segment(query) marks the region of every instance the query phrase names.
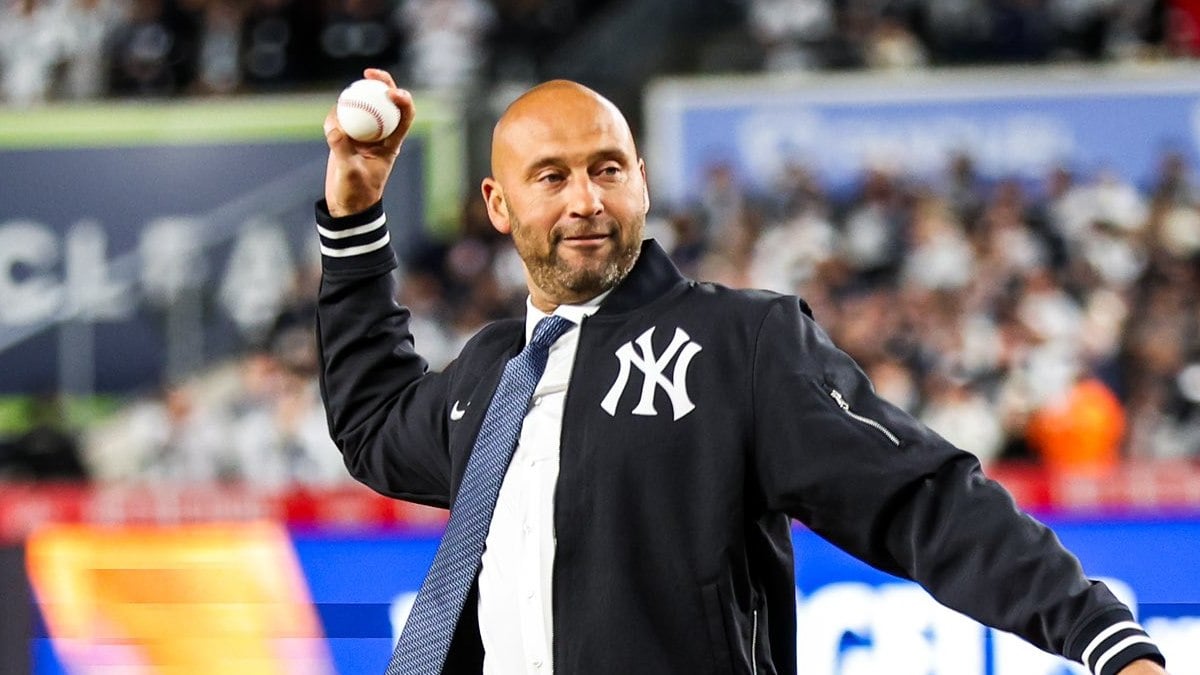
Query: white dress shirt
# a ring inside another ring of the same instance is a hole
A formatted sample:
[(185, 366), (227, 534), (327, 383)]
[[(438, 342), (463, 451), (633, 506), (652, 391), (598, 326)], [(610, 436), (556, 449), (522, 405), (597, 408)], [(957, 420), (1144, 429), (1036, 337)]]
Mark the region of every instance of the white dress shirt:
[[(559, 467), (559, 455), (564, 403), (579, 339), (579, 328), (571, 328), (550, 347), (546, 369), (535, 388), (512, 459), (502, 483), (486, 541), (479, 581), (478, 619), (484, 654), (484, 675), (540, 674), (553, 672), (552, 573), (555, 551), (554, 496)], [(554, 312), (578, 325), (597, 310), (606, 293), (583, 305), (561, 305)], [(547, 316), (527, 301), (526, 344), (539, 321)]]

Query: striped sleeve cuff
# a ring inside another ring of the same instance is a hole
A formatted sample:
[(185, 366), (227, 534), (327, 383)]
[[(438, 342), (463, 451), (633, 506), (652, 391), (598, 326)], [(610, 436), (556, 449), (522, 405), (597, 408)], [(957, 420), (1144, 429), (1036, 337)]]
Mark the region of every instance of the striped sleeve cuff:
[(382, 266), (395, 265), (396, 258), (390, 243), (390, 234), (386, 224), (386, 218), (381, 201), (361, 212), (343, 217), (334, 217), (329, 214), (325, 200), (316, 203), (316, 226), (320, 241), (322, 264), (326, 271), (346, 271), (372, 269)]
[(1090, 620), (1073, 640), (1069, 656), (1083, 663), (1093, 675), (1115, 675), (1122, 669), (1138, 659), (1149, 659), (1165, 666), (1165, 659), (1142, 627), (1134, 621), (1131, 613), (1125, 608), (1108, 611)]

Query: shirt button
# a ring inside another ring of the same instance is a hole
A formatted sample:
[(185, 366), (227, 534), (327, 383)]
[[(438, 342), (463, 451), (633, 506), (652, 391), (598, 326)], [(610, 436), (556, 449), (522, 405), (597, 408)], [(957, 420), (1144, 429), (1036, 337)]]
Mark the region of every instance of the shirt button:
[(529, 523), (525, 523), (522, 528), (524, 533), (528, 534), (532, 533), (533, 529), (533, 528)]
[(531, 600), (534, 598), (534, 592), (532, 591), (528, 591), (526, 595), (526, 599)]
[(534, 668), (539, 669), (543, 666), (543, 662), (539, 659), (531, 661)]

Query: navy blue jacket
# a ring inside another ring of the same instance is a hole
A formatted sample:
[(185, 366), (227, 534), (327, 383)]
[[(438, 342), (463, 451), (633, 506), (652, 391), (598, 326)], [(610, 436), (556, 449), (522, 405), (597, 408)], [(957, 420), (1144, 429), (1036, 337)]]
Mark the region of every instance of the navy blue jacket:
[[(795, 586), (789, 520), (794, 518), (846, 551), (880, 569), (919, 583), (942, 603), (991, 626), (1014, 632), (1041, 648), (1081, 661), (1086, 649), (1090, 668), (1107, 656), (1102, 675), (1110, 675), (1139, 656), (1162, 657), (1103, 583), (1090, 581), (1051, 531), (1018, 510), (1009, 494), (981, 472), (979, 462), (877, 396), (862, 370), (830, 341), (798, 297), (733, 289), (683, 278), (656, 242), (646, 241), (635, 267), (583, 324), (565, 405), (554, 519), (557, 544), (553, 575), (554, 664), (559, 675), (796, 673)], [(321, 380), (331, 433), (354, 477), (386, 496), (446, 508), (452, 505), (471, 449), (504, 363), (524, 346), (524, 320), (501, 320), (482, 329), (443, 372), (429, 372), (408, 331), (409, 311), (394, 302), (394, 254), (386, 243), (381, 208), (335, 220), (318, 204), (325, 265), (318, 306)], [(462, 615), (445, 673), (480, 673), (482, 655), (473, 597)], [(466, 415), (451, 419), (455, 405)]]

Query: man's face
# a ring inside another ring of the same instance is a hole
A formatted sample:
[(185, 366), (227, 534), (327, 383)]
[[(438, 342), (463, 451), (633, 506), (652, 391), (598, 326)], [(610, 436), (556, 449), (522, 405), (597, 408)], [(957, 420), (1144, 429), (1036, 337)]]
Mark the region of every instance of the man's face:
[(648, 205), (644, 166), (638, 157), (628, 127), (614, 107), (586, 90), (551, 83), (515, 103), (498, 126), (493, 148), (493, 178), (485, 180), (483, 188), (492, 221), (499, 231), (509, 233), (525, 265), (535, 307), (584, 302), (615, 286), (629, 272), (639, 253)]

